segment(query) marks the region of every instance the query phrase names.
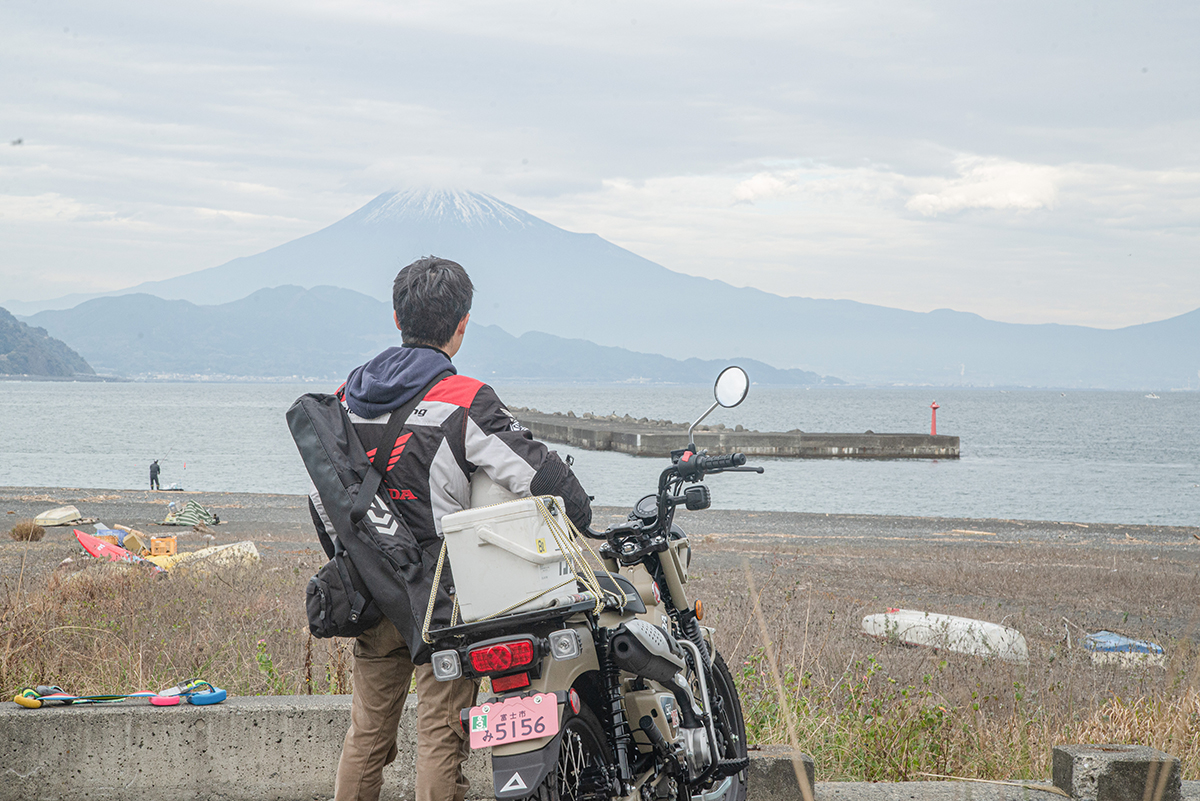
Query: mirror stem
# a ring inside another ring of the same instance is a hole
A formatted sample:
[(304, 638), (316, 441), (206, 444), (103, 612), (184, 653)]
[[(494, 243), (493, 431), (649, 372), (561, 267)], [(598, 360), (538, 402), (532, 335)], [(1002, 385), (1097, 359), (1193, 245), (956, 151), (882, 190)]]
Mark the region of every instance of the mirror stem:
[(704, 413), (691, 424), (688, 431), (688, 439), (689, 449), (694, 450), (694, 445), (693, 432), (697, 425), (701, 422), (719, 406), (719, 403), (715, 402)]

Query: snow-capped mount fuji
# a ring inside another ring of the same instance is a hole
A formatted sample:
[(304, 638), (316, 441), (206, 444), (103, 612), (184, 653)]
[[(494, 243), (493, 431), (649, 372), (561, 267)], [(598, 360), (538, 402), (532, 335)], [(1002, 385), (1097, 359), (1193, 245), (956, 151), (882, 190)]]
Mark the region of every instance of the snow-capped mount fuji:
[(255, 255), (237, 258), (221, 265), (174, 278), (144, 283), (116, 294), (140, 292), (168, 299), (185, 299), (198, 304), (218, 304), (238, 300), (260, 289), (286, 285), (313, 286), (334, 285), (385, 299), (390, 297), (392, 280), (401, 267), (422, 256), (436, 254), (462, 262), (477, 284), (487, 285), (492, 276), (509, 268), (511, 259), (528, 252), (535, 261), (548, 243), (575, 236), (515, 207), (482, 193), (426, 189), (411, 189), (380, 194), (364, 206), (330, 226)]
[(486, 194), (448, 190), (434, 190), (426, 189), (391, 192), (379, 195), (368, 204), (351, 215), (346, 220), (358, 218), (364, 225), (385, 226), (419, 222), (429, 226), (451, 225), (484, 230), (493, 227), (513, 230), (550, 225), (536, 217)]
[[(1112, 331), (1073, 326), (1004, 324), (947, 309), (918, 313), (848, 301), (785, 297), (674, 272), (594, 235), (568, 232), (487, 194), (435, 190), (409, 190), (382, 194), (345, 218), (325, 228), (269, 250), (197, 272), (111, 294), (144, 293), (203, 305), (229, 303), (262, 289), (289, 285), (342, 287), (387, 302), (398, 269), (429, 253), (452, 259), (466, 266), (477, 289), (471, 320), (480, 325), (493, 325), (516, 337), (533, 331), (679, 359), (749, 357), (779, 368), (799, 368), (856, 382), (986, 386), (991, 385), (1160, 389), (1196, 386), (1200, 361), (1200, 310), (1167, 320)], [(88, 298), (82, 296), (43, 308), (68, 308)]]
[[(737, 351), (737, 336), (712, 350), (692, 332), (674, 330), (680, 319), (721, 311), (726, 293), (750, 292), (764, 298), (781, 298), (671, 271), (591, 234), (571, 233), (484, 193), (414, 189), (381, 194), (358, 210), (330, 226), (258, 254), (171, 279), (148, 282), (114, 294), (142, 293), (204, 305), (230, 303), (261, 289), (293, 284), (307, 289), (329, 284), (387, 300), (398, 269), (419, 257), (433, 254), (456, 260), (466, 267), (477, 289), (471, 320), (482, 325), (496, 325), (517, 337), (531, 330), (682, 358), (697, 356), (720, 359)], [(63, 308), (95, 296), (81, 297), (51, 308)], [(706, 322), (710, 342), (721, 342)], [(790, 347), (788, 362), (800, 362)]]

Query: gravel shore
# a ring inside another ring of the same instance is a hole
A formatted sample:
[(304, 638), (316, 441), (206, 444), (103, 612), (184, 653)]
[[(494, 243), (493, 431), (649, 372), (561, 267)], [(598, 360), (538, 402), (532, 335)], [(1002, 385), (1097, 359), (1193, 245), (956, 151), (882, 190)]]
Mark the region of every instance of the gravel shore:
[[(1200, 597), (1200, 528), (1096, 523), (708, 510), (678, 513), (677, 522), (691, 535), (696, 556), (692, 571), (700, 589), (717, 594), (743, 574), (745, 562), (762, 578), (783, 571), (790, 585), (819, 586), (824, 592), (871, 607), (904, 606), (952, 611), (990, 606), (1039, 608), (1046, 619), (1064, 617), (1083, 626), (1115, 626), (1183, 635), (1197, 624), (1194, 597)], [(176, 534), (181, 550), (252, 539), (268, 564), (284, 562), (309, 572), (325, 561), (310, 521), (306, 496), (294, 495), (57, 488), (0, 487), (0, 527), (6, 532), (16, 520), (30, 518), (54, 506), (69, 504), (107, 524), (124, 524), (152, 534)], [(55, 568), (65, 559), (81, 557), (70, 526), (49, 529), (43, 542), (27, 544), (0, 538), (0, 584), (13, 584), (23, 568), (26, 578)], [(195, 500), (221, 517), (210, 538), (186, 528), (159, 526), (170, 501)], [(625, 518), (624, 509), (600, 507), (595, 510), (596, 529)]]

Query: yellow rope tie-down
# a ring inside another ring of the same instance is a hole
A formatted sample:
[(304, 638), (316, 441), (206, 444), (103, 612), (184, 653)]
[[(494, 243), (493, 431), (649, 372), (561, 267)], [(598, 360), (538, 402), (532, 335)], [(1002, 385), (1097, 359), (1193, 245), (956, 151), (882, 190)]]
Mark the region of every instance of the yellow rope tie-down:
[[(588, 552), (600, 566), (600, 571), (608, 576), (620, 597), (620, 606), (624, 607), (628, 601), (628, 596), (606, 568), (598, 555), (562, 510), (561, 518), (566, 521), (566, 530), (550, 508), (559, 506), (554, 496), (535, 496), (535, 504), (573, 574), (570, 578), (554, 586), (541, 591), (517, 603), (479, 619), (488, 620), (504, 615), (541, 597), (576, 582), (583, 584), (586, 591), (592, 592), (596, 598), (595, 614), (601, 614), (605, 605), (605, 593), (599, 582), (596, 571), (587, 561)], [(447, 552), (447, 544), (443, 539), (422, 631), (422, 638), (428, 644), (432, 644), (433, 640), (429, 633), (435, 606), (437, 591)], [(455, 597), (451, 620), (452, 627), (459, 615), (459, 603)], [(479, 508), (487, 508), (503, 505), (499, 503)]]

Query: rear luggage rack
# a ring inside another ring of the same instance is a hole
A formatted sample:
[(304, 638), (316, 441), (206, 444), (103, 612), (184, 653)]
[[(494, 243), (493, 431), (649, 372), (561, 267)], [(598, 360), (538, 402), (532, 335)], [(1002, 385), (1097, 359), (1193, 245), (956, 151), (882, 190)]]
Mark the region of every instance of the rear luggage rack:
[[(564, 620), (581, 612), (594, 612), (596, 605), (595, 600), (585, 599), (573, 603), (501, 616), (485, 620), (461, 624), (428, 632), (431, 638), (438, 646), (449, 640), (486, 634), (499, 636), (506, 633), (527, 629), (538, 624), (555, 623), (561, 628)], [(606, 606), (610, 608), (619, 608), (619, 599), (606, 594)]]

